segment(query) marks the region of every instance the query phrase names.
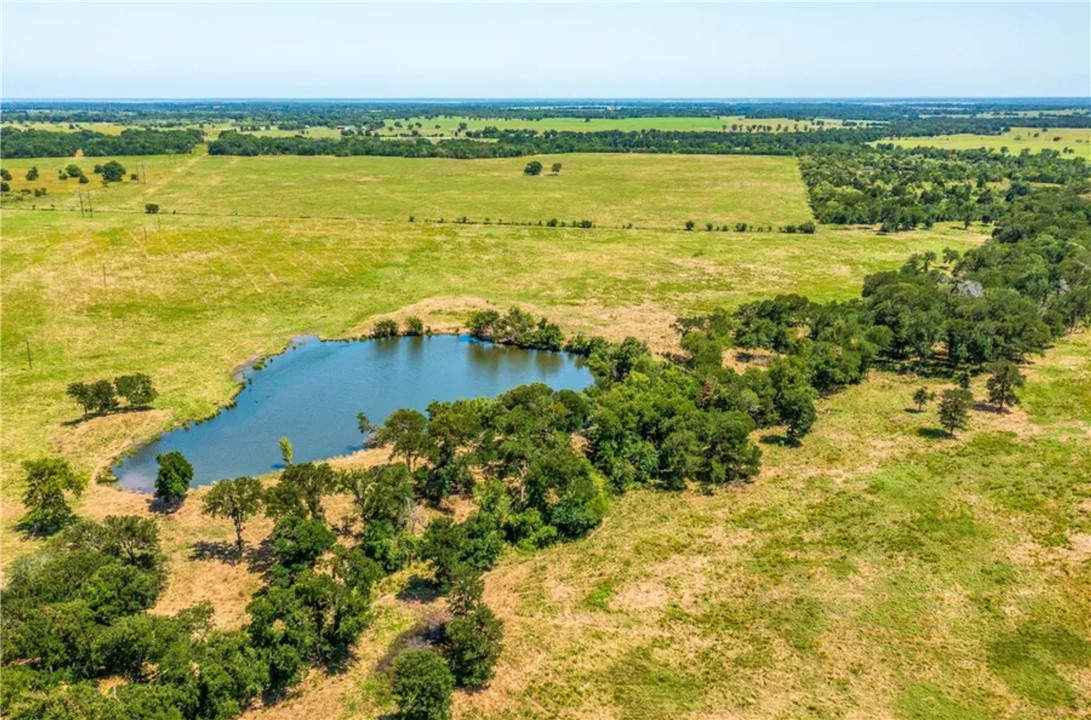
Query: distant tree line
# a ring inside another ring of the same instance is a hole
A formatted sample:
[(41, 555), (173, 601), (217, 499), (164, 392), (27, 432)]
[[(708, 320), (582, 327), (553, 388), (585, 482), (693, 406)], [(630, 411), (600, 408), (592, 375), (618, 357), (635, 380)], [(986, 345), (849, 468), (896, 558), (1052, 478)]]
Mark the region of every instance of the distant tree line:
[(1051, 127), (1089, 127), (1088, 102), (1078, 99), (1013, 99), (1007, 100), (957, 101), (914, 100), (883, 102), (825, 101), (820, 102), (760, 101), (755, 102), (614, 100), (552, 100), (542, 105), (496, 101), (431, 102), (417, 101), (162, 101), (135, 103), (103, 101), (19, 101), (5, 104), (5, 119), (14, 122), (105, 122), (157, 124), (208, 123), (231, 120), (253, 127), (275, 127), (292, 130), (315, 126), (359, 126), (415, 118), (463, 117), (480, 120), (545, 120), (551, 118), (614, 119), (645, 117), (703, 117), (742, 116), (750, 118), (786, 118), (803, 122), (819, 118), (886, 123), (927, 119), (936, 115), (997, 119), (1014, 124), (1047, 125)]
[(71, 132), (4, 128), (2, 132), (3, 142), (3, 157), (9, 158), (72, 157), (79, 149), (85, 156), (185, 154), (190, 153), (203, 139), (200, 130), (180, 130), (126, 129), (116, 136), (85, 130)]

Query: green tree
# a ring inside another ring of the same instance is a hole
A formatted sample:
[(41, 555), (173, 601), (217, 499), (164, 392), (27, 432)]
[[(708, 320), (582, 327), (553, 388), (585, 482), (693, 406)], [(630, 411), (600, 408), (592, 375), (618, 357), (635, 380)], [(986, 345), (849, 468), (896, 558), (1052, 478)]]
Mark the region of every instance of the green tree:
[(244, 476), (233, 479), (224, 479), (213, 484), (203, 499), (203, 513), (213, 517), (229, 518), (233, 523), (236, 534), (236, 544), (239, 555), (242, 554), (244, 543), (242, 535), (245, 521), (254, 516), (260, 509), (262, 502), (262, 489), (260, 481), (253, 477)]
[(986, 382), (986, 386), (989, 402), (997, 406), (1002, 410), (1008, 405), (1014, 405), (1019, 404), (1020, 400), (1015, 391), (1025, 385), (1025, 377), (1013, 362), (1006, 360), (1002, 360), (987, 365), (990, 375)]
[(60, 528), (72, 518), (72, 512), (67, 501), (66, 492), (79, 496), (87, 485), (86, 479), (77, 475), (66, 460), (59, 458), (40, 458), (42, 459), (24, 461), (22, 465), (25, 475), (26, 488), (23, 495), (23, 503), (28, 512), (23, 521), (29, 527), (36, 533), (50, 532)]
[(536, 160), (534, 160), (527, 163), (524, 169), (524, 174), (530, 176), (538, 176), (542, 171), (543, 167), (542, 163)]
[(185, 498), (194, 474), (193, 467), (180, 451), (171, 451), (157, 456), (158, 469), (155, 484), (155, 497), (162, 502), (169, 505), (179, 502)]
[(356, 417), (357, 419), (359, 431), (364, 435), (372, 433), (376, 430), (376, 426), (372, 424), (367, 415), (363, 412), (358, 412)]
[(151, 378), (147, 374), (137, 373), (115, 378), (114, 384), (117, 394), (125, 398), (132, 407), (148, 407), (158, 395)]
[(285, 436), (281, 436), (278, 442), (283, 462), (286, 466), (290, 466), (292, 463), (293, 451), (293, 447), (289, 439)]
[(293, 515), (306, 516), (316, 519), (324, 519), (324, 511), (321, 498), (337, 489), (337, 475), (327, 463), (302, 463), (288, 466), (281, 474), (280, 481), (265, 491), (265, 510), (267, 515), (279, 519)]
[(154, 203), (145, 203), (145, 214), (158, 214), (160, 209), (158, 204)]
[(500, 655), (503, 632), (502, 623), (488, 607), (482, 604), (477, 604), (464, 614), (455, 615), (444, 628), (442, 650), (457, 684), (463, 687), (481, 687), (492, 677), (494, 666)]
[(388, 417), (383, 426), (374, 433), (374, 439), (377, 445), (391, 445), (391, 455), (402, 456), (405, 460), (410, 472), (414, 470), (414, 461), (426, 456), (433, 442), (427, 432), (428, 422), (424, 415), (417, 411), (403, 408), (395, 411)]
[(102, 177), (105, 182), (118, 182), (124, 179), (126, 172), (125, 168), (116, 160), (112, 160), (102, 165)]
[(912, 397), (913, 402), (917, 407), (918, 412), (922, 412), (925, 405), (935, 398), (935, 393), (931, 392), (928, 388), (922, 386), (915, 391)]
[(95, 414), (106, 414), (116, 409), (118, 405), (117, 397), (114, 386), (109, 380), (101, 380), (91, 383), (78, 382), (69, 384), (66, 390), (66, 394), (80, 404), (86, 415)]
[(559, 174), (562, 168), (562, 164), (559, 162), (554, 162), (551, 166), (551, 172), (555, 175)]
[(400, 720), (448, 720), (451, 716), (451, 704), (454, 680), (446, 661), (434, 652), (426, 650), (407, 650), (398, 655), (393, 664), (391, 692), (397, 705), (396, 717)]
[(272, 546), (279, 565), (292, 574), (311, 567), (319, 557), (334, 545), (336, 537), (321, 520), (308, 519), (293, 515), (280, 520), (275, 527), (272, 534)]
[(26, 174), (26, 180), (32, 182), (39, 180), (39, 172), (37, 167), (33, 166)]
[(418, 316), (410, 316), (405, 320), (406, 328), (405, 334), (408, 336), (420, 336), (424, 334), (424, 329), (423, 322)]
[(350, 494), (361, 519), (364, 524), (386, 521), (399, 530), (407, 528), (414, 501), (413, 487), (410, 474), (404, 464), (391, 464), (362, 469), (353, 469), (341, 473), (338, 484), (341, 490)]
[(945, 390), (941, 396), (939, 408), (939, 418), (941, 426), (950, 434), (954, 435), (954, 430), (965, 428), (968, 421), (969, 411), (972, 406), (973, 400), (971, 392), (963, 387)]

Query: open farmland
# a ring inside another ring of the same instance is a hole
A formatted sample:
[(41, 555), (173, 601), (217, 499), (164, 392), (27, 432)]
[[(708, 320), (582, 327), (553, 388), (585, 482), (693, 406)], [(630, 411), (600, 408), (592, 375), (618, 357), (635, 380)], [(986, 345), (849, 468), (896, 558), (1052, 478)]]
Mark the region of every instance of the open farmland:
[(1047, 149), (1062, 152), (1066, 148), (1074, 151), (1074, 155), (1091, 161), (1091, 129), (1083, 128), (1051, 128), (1044, 132), (1041, 127), (1013, 127), (1009, 131), (999, 135), (983, 135), (963, 134), (929, 137), (897, 138), (881, 142), (890, 142), (903, 147), (936, 147), (955, 150), (970, 150), (984, 148), (998, 151), (1005, 146), (1011, 154), (1017, 154), (1025, 150), (1037, 152)]
[[(566, 221), (589, 219), (599, 226), (635, 225), (640, 227), (678, 229), (687, 221), (778, 226), (810, 219), (805, 191), (795, 158), (750, 156), (689, 156), (574, 154), (474, 161), (364, 157), (235, 157), (202, 155), (119, 158), (129, 172), (139, 172), (147, 183), (127, 181), (104, 188), (97, 182), (81, 185), (73, 178), (59, 181), (57, 171), (74, 162), (89, 176), (98, 159), (49, 158), (11, 161), (12, 188), (45, 187), (49, 195), (22, 201), (67, 212), (79, 212), (78, 191), (91, 192), (95, 211), (143, 213), (145, 203), (156, 202), (163, 213), (264, 217), (354, 217), (406, 222), (411, 214), (419, 222), (466, 217), (472, 221), (545, 222), (553, 218)], [(555, 161), (563, 165), (559, 175), (523, 176), (524, 165), (535, 158), (548, 170)], [(36, 165), (42, 178), (36, 183), (25, 182), (26, 169)]]

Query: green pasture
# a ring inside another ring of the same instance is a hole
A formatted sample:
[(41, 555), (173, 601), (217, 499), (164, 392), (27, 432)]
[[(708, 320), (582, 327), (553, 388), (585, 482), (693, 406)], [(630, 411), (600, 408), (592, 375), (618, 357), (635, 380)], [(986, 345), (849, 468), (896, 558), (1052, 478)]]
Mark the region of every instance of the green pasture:
[(898, 138), (884, 141), (904, 147), (917, 147), (926, 146), (957, 150), (966, 150), (984, 148), (998, 151), (1005, 146), (1011, 154), (1017, 154), (1025, 150), (1037, 152), (1047, 149), (1063, 152), (1067, 148), (1073, 151), (1070, 155), (1091, 160), (1091, 129), (1081, 128), (1050, 128), (1044, 132), (1042, 128), (1016, 127), (1001, 135), (985, 135), (963, 134), (929, 137)]
[[(4, 164), (13, 175), (12, 189), (45, 188), (46, 197), (27, 197), (16, 206), (54, 207), (58, 212), (80, 212), (79, 192), (89, 193), (95, 211), (143, 213), (147, 203), (159, 204), (162, 213), (266, 217), (345, 217), (406, 221), (412, 214), (418, 222), (443, 219), (448, 223), (464, 216), (472, 221), (546, 222), (553, 218), (567, 222), (588, 219), (601, 226), (634, 226), (674, 229), (693, 219), (699, 226), (741, 222), (774, 226), (803, 222), (811, 217), (797, 163), (794, 158), (755, 156), (699, 156), (580, 154), (487, 160), (414, 159), (374, 157), (343, 158), (284, 156), (246, 157), (195, 155), (118, 158), (128, 171), (141, 177), (104, 187), (91, 170), (107, 158), (13, 160)], [(73, 162), (93, 181), (82, 185), (74, 178), (58, 180), (58, 171)], [(547, 168), (539, 177), (524, 176), (523, 167), (536, 158)], [(24, 180), (30, 166), (39, 168), (39, 181)], [(559, 175), (548, 172), (554, 161), (563, 164)]]

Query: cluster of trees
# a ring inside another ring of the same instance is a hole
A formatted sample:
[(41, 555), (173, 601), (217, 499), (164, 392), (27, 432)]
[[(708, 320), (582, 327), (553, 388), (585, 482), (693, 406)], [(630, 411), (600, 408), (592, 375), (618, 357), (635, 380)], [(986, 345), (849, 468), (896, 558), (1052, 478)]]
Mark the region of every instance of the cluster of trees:
[(119, 398), (124, 398), (130, 408), (141, 408), (149, 406), (158, 395), (151, 377), (141, 372), (117, 377), (111, 381), (106, 379), (90, 382), (77, 382), (69, 384), (65, 393), (81, 406), (86, 415), (109, 413), (118, 410), (121, 406)]
[(932, 148), (901, 148), (891, 145), (877, 147), (861, 146), (824, 147), (801, 158), (801, 170), (808, 189), (811, 207), (818, 222), (838, 224), (882, 223), (885, 230), (903, 230), (940, 221), (993, 222), (1003, 213), (1007, 202), (1028, 192), (1032, 183), (1048, 183), (1074, 187), (1084, 187), (1091, 173), (1084, 159), (1065, 159), (1057, 151), (1044, 151), (1034, 154), (1024, 151), (1018, 155), (982, 150), (955, 151)]
[(545, 316), (536, 320), (531, 314), (513, 306), (507, 313), (502, 314), (495, 310), (483, 310), (471, 312), (466, 325), (470, 334), (476, 338), (502, 344), (514, 345), (527, 348), (556, 351), (562, 349), (566, 339), (558, 324), (550, 323)]
[[(1019, 404), (1020, 399), (1016, 391), (1025, 385), (1025, 377), (1016, 364), (1008, 360), (1001, 360), (986, 365), (988, 376), (986, 382), (987, 400), (1003, 413), (1006, 407)], [(970, 388), (970, 373), (964, 372), (957, 376), (958, 386), (942, 391), (938, 408), (938, 417), (941, 427), (953, 436), (955, 429), (963, 429), (967, 426), (970, 411), (974, 405), (974, 398)], [(926, 387), (920, 387), (913, 393), (912, 400), (918, 412), (922, 412), (925, 406), (936, 398), (936, 394)]]
[(190, 153), (204, 139), (200, 130), (162, 130), (129, 128), (116, 135), (112, 135), (84, 130), (73, 132), (38, 130), (5, 129), (3, 133), (4, 156), (10, 158), (71, 157), (79, 150), (86, 156), (182, 154)]

